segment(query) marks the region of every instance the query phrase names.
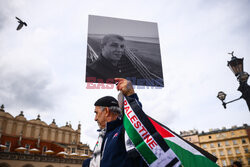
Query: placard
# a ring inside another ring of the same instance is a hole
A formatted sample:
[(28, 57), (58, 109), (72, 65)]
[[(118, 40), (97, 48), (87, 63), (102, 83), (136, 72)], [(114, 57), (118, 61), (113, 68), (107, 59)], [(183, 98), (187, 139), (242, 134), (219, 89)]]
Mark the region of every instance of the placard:
[(161, 57), (157, 23), (122, 19), (108, 17), (89, 15), (87, 48), (86, 82), (97, 83), (114, 83), (114, 78), (125, 78), (132, 81), (134, 85), (139, 85), (160, 87), (164, 87)]

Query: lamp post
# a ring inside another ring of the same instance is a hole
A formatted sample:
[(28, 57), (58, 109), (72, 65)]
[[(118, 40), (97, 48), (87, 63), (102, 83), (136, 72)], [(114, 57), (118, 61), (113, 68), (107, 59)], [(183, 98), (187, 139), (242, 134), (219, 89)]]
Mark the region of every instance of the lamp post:
[(236, 101), (242, 98), (245, 100), (248, 106), (249, 112), (250, 110), (250, 87), (247, 83), (248, 77), (249, 79), (249, 74), (243, 70), (243, 62), (244, 58), (238, 58), (234, 56), (234, 51), (231, 53), (227, 53), (230, 54), (232, 56), (230, 61), (228, 61), (228, 64), (227, 64), (232, 71), (235, 75), (236, 76), (239, 83), (238, 91), (239, 91), (243, 94), (238, 98), (228, 102), (224, 102), (225, 98), (226, 98), (226, 94), (223, 92), (222, 91), (218, 92), (217, 98), (219, 98), (222, 102), (222, 104), (226, 110), (226, 105), (229, 103)]

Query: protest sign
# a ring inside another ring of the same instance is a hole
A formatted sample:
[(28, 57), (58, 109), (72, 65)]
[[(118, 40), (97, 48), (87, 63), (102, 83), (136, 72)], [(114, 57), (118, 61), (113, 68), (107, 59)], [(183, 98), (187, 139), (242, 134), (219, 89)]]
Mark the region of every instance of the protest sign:
[(159, 40), (158, 33), (157, 23), (139, 21), (122, 19), (90, 15), (89, 17), (88, 30), (87, 50), (86, 69), (86, 82), (91, 83), (114, 83), (114, 78), (125, 78), (131, 81), (135, 85), (140, 85), (160, 87), (164, 86)]

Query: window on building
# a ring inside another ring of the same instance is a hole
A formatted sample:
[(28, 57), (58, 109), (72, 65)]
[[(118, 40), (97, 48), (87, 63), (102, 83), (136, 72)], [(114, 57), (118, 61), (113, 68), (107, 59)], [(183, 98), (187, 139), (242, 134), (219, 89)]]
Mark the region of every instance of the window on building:
[(240, 154), (240, 151), (237, 147), (235, 150), (236, 154)]
[(248, 165), (250, 165), (250, 158), (248, 158)]
[(75, 153), (76, 151), (76, 149), (74, 148), (72, 148), (72, 153)]
[(234, 136), (236, 134), (233, 132), (231, 132), (231, 135)]
[(213, 138), (211, 137), (213, 136), (209, 136), (209, 139)]
[(215, 156), (216, 156), (216, 152), (212, 152), (212, 155)]
[(30, 145), (29, 144), (25, 144), (26, 151), (24, 152), (27, 154), (29, 154)]
[(213, 148), (215, 147), (213, 142), (212, 144), (211, 142), (210, 147)]
[(224, 154), (224, 153), (221, 149), (220, 154), (222, 157)]
[(86, 155), (88, 155), (88, 149), (86, 149), (85, 152)]
[(230, 165), (233, 165), (234, 160), (232, 159), (230, 159)]
[(218, 147), (221, 147), (221, 143), (219, 141), (218, 143)]
[(242, 139), (242, 144), (246, 144), (246, 140), (244, 139)]
[(227, 160), (222, 160), (221, 163), (222, 161), (222, 166), (225, 167), (227, 166), (226, 161)]
[(233, 140), (233, 144), (236, 145), (237, 145), (237, 140)]
[(4, 151), (7, 152), (9, 152), (10, 151), (11, 143), (10, 141), (6, 141), (5, 144), (6, 147)]
[(244, 148), (245, 153), (246, 153), (250, 152), (248, 150), (248, 148)]
[(205, 149), (208, 147), (206, 146), (208, 145), (204, 144), (201, 146)]
[(229, 141), (225, 141), (225, 145), (228, 146), (229, 146)]
[(230, 150), (227, 150), (228, 155), (231, 155), (232, 153), (233, 152), (229, 149)]

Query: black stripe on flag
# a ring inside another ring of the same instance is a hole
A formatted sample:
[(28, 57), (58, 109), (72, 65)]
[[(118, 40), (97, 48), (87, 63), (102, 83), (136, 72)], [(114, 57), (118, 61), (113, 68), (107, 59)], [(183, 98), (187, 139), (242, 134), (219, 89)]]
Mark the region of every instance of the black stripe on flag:
[(178, 162), (180, 161), (176, 158), (174, 158), (170, 163), (165, 166), (166, 167), (171, 167), (173, 166)]

